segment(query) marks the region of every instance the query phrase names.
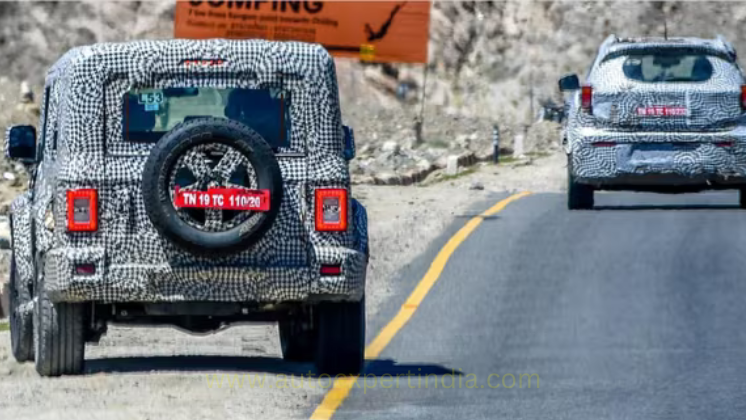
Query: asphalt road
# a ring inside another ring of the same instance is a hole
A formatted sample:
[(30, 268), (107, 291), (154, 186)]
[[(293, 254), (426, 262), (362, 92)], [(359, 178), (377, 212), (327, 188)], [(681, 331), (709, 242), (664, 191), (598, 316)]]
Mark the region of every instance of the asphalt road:
[[(519, 200), (482, 224), (454, 253), (435, 285), (412, 317), (369, 368), (365, 386), (361, 379), (332, 418), (337, 419), (664, 419), (746, 419), (746, 211), (736, 208), (737, 195), (725, 192), (690, 195), (665, 195), (622, 193), (597, 194), (596, 211), (566, 211), (564, 194), (537, 194)], [(402, 273), (399, 294), (405, 297), (427, 268), (439, 245)], [(374, 335), (402, 303), (395, 300), (369, 326)], [(468, 219), (462, 219), (439, 242), (442, 247), (448, 236)], [(442, 375), (455, 369), (462, 375)]]

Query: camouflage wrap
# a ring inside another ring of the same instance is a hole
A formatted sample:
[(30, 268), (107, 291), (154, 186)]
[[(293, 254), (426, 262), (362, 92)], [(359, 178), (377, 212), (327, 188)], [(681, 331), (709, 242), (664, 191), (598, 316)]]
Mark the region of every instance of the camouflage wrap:
[[(612, 36), (602, 44), (596, 60), (589, 72), (585, 83), (593, 88), (592, 113), (583, 110), (580, 105), (582, 92), (573, 92), (568, 102), (567, 119), (564, 135), (566, 152), (570, 155), (573, 173), (577, 181), (601, 185), (605, 184), (645, 182), (657, 176), (667, 176), (667, 182), (702, 184), (710, 182), (741, 184), (746, 182), (746, 123), (740, 101), (741, 85), (745, 83), (740, 68), (734, 63), (735, 53), (731, 45), (720, 38), (713, 41), (695, 38), (647, 39), (620, 39)], [(667, 48), (675, 48), (679, 51), (707, 55), (712, 67), (712, 75), (707, 81), (687, 83), (654, 83), (635, 80), (624, 75), (623, 67), (626, 57), (637, 52), (661, 51)], [(637, 114), (640, 107), (669, 106), (678, 106), (688, 111), (680, 116), (649, 116)], [(606, 147), (596, 147), (593, 143), (607, 143)], [(718, 147), (727, 142), (730, 147)]]
[[(70, 50), (47, 74), (46, 87), (50, 100), (41, 124), (43, 158), (37, 175), (32, 213), (38, 225), (44, 225), (45, 216), (54, 220), (54, 229), (37, 233), (34, 239), (45, 256), (45, 286), (54, 301), (218, 301), (267, 302), (303, 300), (315, 294), (332, 295), (342, 299), (359, 300), (363, 295), (367, 260), (357, 246), (361, 230), (351, 228), (344, 232), (316, 232), (314, 222), (314, 188), (350, 188), (349, 171), (343, 152), (344, 141), (333, 58), (319, 45), (288, 42), (210, 40), (206, 41), (174, 40), (100, 44)], [(281, 147), (276, 153), (283, 179), (284, 197), (277, 218), (267, 233), (246, 251), (214, 259), (186, 253), (158, 235), (145, 211), (141, 188), (143, 167), (153, 143), (128, 141), (122, 137), (122, 98), (131, 88), (202, 87), (280, 88), (290, 92), (292, 129), (289, 147)], [(98, 191), (99, 229), (95, 232), (67, 232), (66, 227), (66, 190), (92, 187)], [(341, 264), (342, 275), (321, 278), (319, 274), (321, 264)], [(219, 68), (183, 65), (186, 59), (221, 59)], [(78, 262), (95, 265), (95, 275), (76, 276), (73, 269)], [(354, 213), (350, 210), (348, 224), (355, 227)]]

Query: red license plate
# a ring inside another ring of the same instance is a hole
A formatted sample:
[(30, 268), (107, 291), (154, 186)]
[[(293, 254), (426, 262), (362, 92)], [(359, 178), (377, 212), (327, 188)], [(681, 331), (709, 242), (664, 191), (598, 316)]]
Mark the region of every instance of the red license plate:
[(686, 107), (666, 106), (651, 106), (649, 107), (638, 107), (636, 112), (638, 116), (688, 116), (688, 110)]
[(270, 206), (270, 198), (268, 190), (249, 190), (237, 188), (210, 188), (206, 191), (181, 190), (177, 188), (175, 192), (174, 205), (180, 208), (199, 208), (229, 210), (269, 211)]

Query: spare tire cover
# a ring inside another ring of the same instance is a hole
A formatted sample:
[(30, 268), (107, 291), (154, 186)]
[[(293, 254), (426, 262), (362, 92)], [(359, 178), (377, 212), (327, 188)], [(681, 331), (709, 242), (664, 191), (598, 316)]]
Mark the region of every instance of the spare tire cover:
[[(246, 249), (263, 237), (276, 218), (282, 201), (283, 191), (282, 177), (278, 162), (270, 146), (256, 131), (241, 123), (227, 119), (204, 117), (180, 123), (162, 137), (153, 148), (144, 166), (142, 187), (145, 209), (156, 230), (179, 247), (193, 253), (210, 256), (239, 252)], [(269, 196), (269, 206), (266, 211), (184, 207), (177, 207), (176, 191), (206, 191), (213, 188), (221, 189), (258, 190)]]

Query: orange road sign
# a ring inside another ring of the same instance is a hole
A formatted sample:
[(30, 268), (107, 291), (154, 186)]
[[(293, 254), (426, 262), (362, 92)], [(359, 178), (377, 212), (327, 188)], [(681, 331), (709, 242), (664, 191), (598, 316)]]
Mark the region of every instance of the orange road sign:
[(181, 1), (177, 3), (175, 13), (174, 34), (176, 38), (202, 39), (209, 38), (291, 40), (320, 43), (335, 56), (358, 57), (363, 60), (381, 62), (427, 63), (431, 1), (315, 1), (261, 0), (257, 1)]

